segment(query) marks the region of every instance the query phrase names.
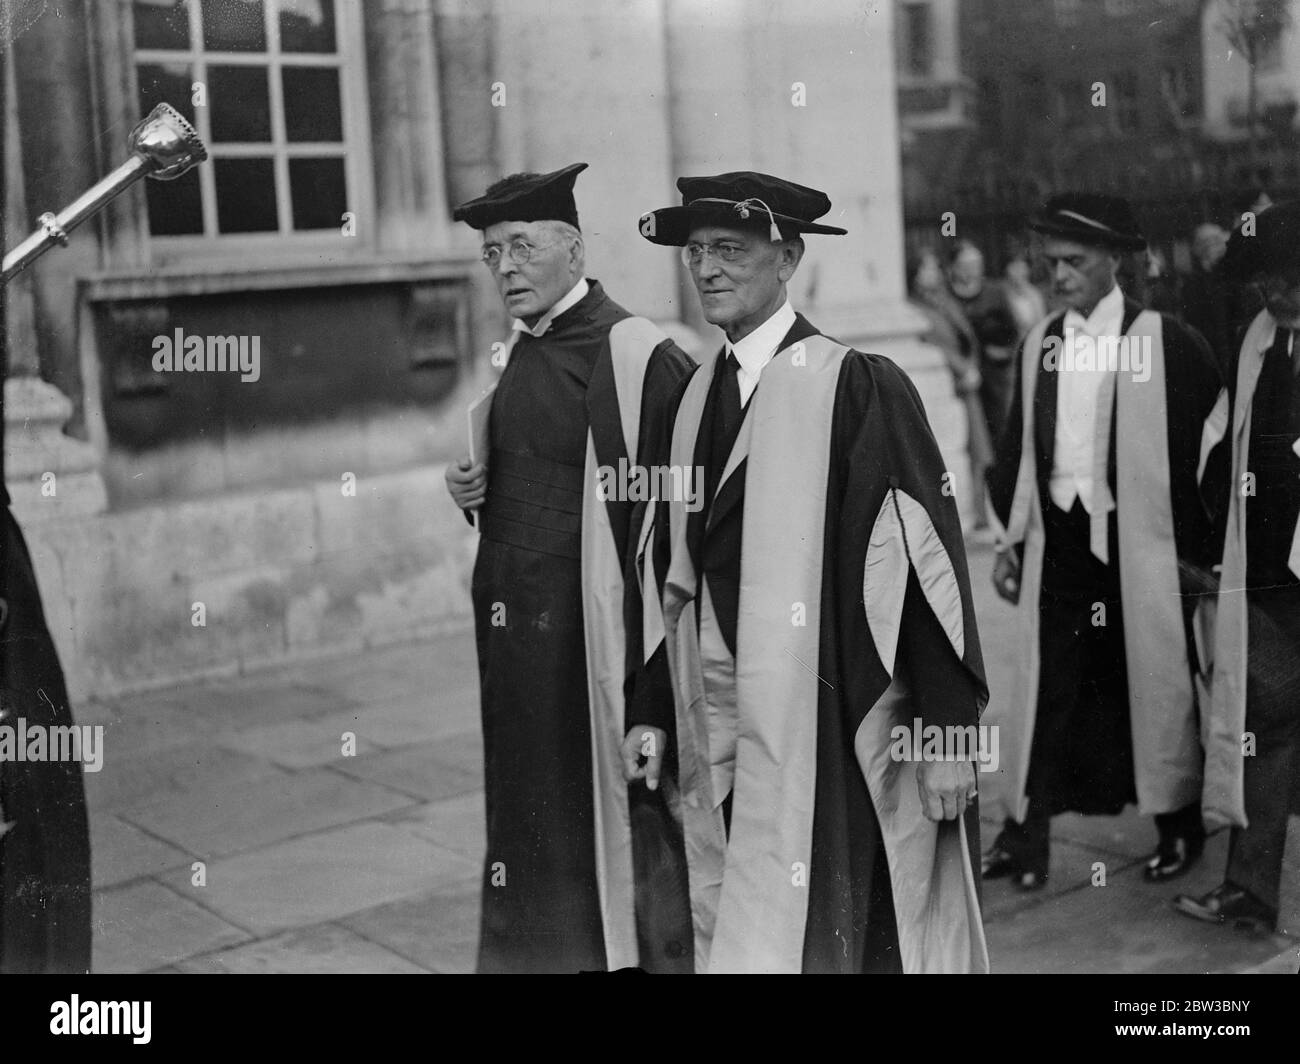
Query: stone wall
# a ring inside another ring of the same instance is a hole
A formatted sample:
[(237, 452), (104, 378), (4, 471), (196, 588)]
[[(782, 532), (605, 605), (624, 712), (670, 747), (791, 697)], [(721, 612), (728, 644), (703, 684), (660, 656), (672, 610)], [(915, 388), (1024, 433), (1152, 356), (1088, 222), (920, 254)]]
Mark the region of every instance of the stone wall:
[[(450, 207), (506, 172), (591, 162), (576, 188), (592, 275), (629, 309), (655, 319), (697, 353), (717, 343), (674, 252), (642, 241), (635, 226), (642, 211), (676, 202), (675, 176), (751, 167), (825, 188), (848, 238), (812, 237), (790, 296), (818, 327), (848, 343), (895, 357), (916, 383), (950, 467), (962, 479), (963, 419), (940, 356), (914, 340), (923, 324), (905, 305), (890, 6), (847, 0), (769, 4), (757, 18), (742, 0), (639, 0), (614, 6), (602, 0), (391, 0), (366, 6), (365, 41), (376, 218), (374, 254), (351, 266), (353, 285), (434, 260), (462, 268), (477, 253), (477, 234), (450, 222)], [(464, 408), (490, 378), (490, 347), (508, 328), (486, 272), (474, 267), (457, 336), (464, 349), (452, 391), (434, 402), (219, 437), (208, 410), (197, 441), (148, 448), (148, 422), (134, 449), (111, 447), (103, 389), (112, 384), (89, 308), (117, 300), (154, 301), (237, 291), (247, 262), (161, 261), (144, 238), (143, 197), (132, 192), (35, 266), (20, 292), (35, 306), (16, 346), (22, 378), (6, 382), (10, 486), (75, 699), (418, 638), (470, 621), (468, 581), (476, 537), (445, 496), (442, 464), (463, 451)], [(58, 89), (50, 125), (29, 80), (17, 94), (24, 168), (14, 196), (45, 208), (65, 202), (99, 176), (85, 146), (89, 133), (67, 117), (95, 96), (104, 129), (126, 129), (136, 117), (120, 24), (92, 17), (88, 39), (103, 68), (93, 93), (83, 63)], [(46, 16), (19, 66), (20, 79), (51, 55), (86, 49), (86, 30)], [(304, 288), (346, 265), (255, 259), (258, 290)], [(35, 159), (57, 162), (78, 151), (78, 168), (59, 169), (56, 187), (39, 183)], [(263, 308), (240, 331), (258, 335), (275, 314)], [(106, 165), (122, 155), (109, 137), (100, 146)], [(357, 474), (355, 497), (342, 493), (344, 470)], [(504, 84), (506, 107), (490, 105), (495, 83)], [(313, 337), (304, 358), (339, 338)], [(57, 493), (43, 491), (45, 473), (56, 475)], [(37, 374), (72, 392), (63, 397)]]
[[(41, 503), (16, 511), (31, 549), (47, 614), (74, 701), (204, 676), (239, 674), (268, 664), (355, 651), (389, 642), (430, 636), (449, 627), (464, 627), (470, 616), (468, 584), (475, 534), (448, 501), (440, 465), (357, 479), (354, 495), (345, 495), (342, 481), (323, 481), (278, 491), (231, 495), (127, 511), (41, 520)], [(202, 604), (204, 625), (197, 625), (196, 604)]]

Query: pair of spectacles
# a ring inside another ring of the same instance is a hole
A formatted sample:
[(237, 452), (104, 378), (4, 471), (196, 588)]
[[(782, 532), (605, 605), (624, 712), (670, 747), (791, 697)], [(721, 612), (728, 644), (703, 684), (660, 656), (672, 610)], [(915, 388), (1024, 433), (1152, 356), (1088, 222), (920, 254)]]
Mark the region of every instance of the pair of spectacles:
[[(527, 263), (535, 252), (548, 249), (555, 244), (533, 245), (520, 239), (511, 242), (506, 250), (510, 261), (517, 265), (522, 265)], [(503, 249), (497, 245), (486, 246), (482, 251), (481, 260), (489, 269), (496, 269), (501, 259)]]
[(706, 256), (711, 256), (719, 263), (731, 265), (742, 263), (748, 258), (748, 249), (735, 244), (726, 242), (713, 244), (688, 243), (683, 247), (681, 256), (684, 264), (691, 268), (699, 268), (703, 263)]

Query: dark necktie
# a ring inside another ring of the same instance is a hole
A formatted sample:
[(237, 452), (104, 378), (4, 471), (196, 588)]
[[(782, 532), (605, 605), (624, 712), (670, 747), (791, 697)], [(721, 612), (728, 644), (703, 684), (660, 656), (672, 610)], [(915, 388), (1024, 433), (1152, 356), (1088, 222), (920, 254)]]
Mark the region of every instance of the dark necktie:
[(728, 353), (724, 363), (719, 399), (719, 411), (723, 436), (728, 440), (732, 439), (742, 417), (742, 409), (738, 379), (739, 364), (733, 353)]
[(1289, 358), (1293, 374), (1300, 374), (1300, 347), (1296, 347), (1292, 338), (1292, 330), (1277, 326), (1273, 348), (1281, 358), (1285, 359)]

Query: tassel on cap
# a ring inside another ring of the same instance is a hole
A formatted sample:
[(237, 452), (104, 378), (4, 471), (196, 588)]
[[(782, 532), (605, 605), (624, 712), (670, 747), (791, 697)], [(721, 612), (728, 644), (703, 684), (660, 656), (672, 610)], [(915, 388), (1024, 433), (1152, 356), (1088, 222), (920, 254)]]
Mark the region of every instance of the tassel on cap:
[(769, 236), (771, 242), (780, 242), (783, 238), (776, 223), (771, 208), (761, 200), (755, 197), (736, 203), (736, 209), (741, 219), (748, 220), (751, 204), (761, 207), (768, 212), (770, 221)]
[(748, 225), (761, 218), (755, 210), (767, 213), (769, 238), (774, 242), (795, 238), (795, 234), (846, 235), (845, 229), (815, 221), (831, 210), (832, 204), (824, 192), (773, 176), (752, 171), (738, 171), (719, 175), (678, 178), (676, 183), (682, 204), (655, 210), (653, 223), (640, 226), (642, 236), (654, 243), (669, 246), (683, 246), (689, 242), (691, 232), (701, 226), (733, 226), (742, 221)]

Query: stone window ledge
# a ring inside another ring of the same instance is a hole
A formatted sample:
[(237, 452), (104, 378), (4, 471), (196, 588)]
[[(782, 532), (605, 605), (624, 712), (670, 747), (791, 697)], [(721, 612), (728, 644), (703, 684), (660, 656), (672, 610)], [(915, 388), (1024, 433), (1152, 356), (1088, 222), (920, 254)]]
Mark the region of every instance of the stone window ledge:
[(146, 271), (108, 272), (89, 275), (81, 279), (82, 297), (91, 302), (168, 298), (237, 292), (429, 281), (464, 281), (470, 273), (475, 259), (470, 255), (415, 260), (383, 259), (351, 260), (338, 262), (280, 265), (250, 269), (244, 266), (209, 263), (201, 267), (167, 268)]

